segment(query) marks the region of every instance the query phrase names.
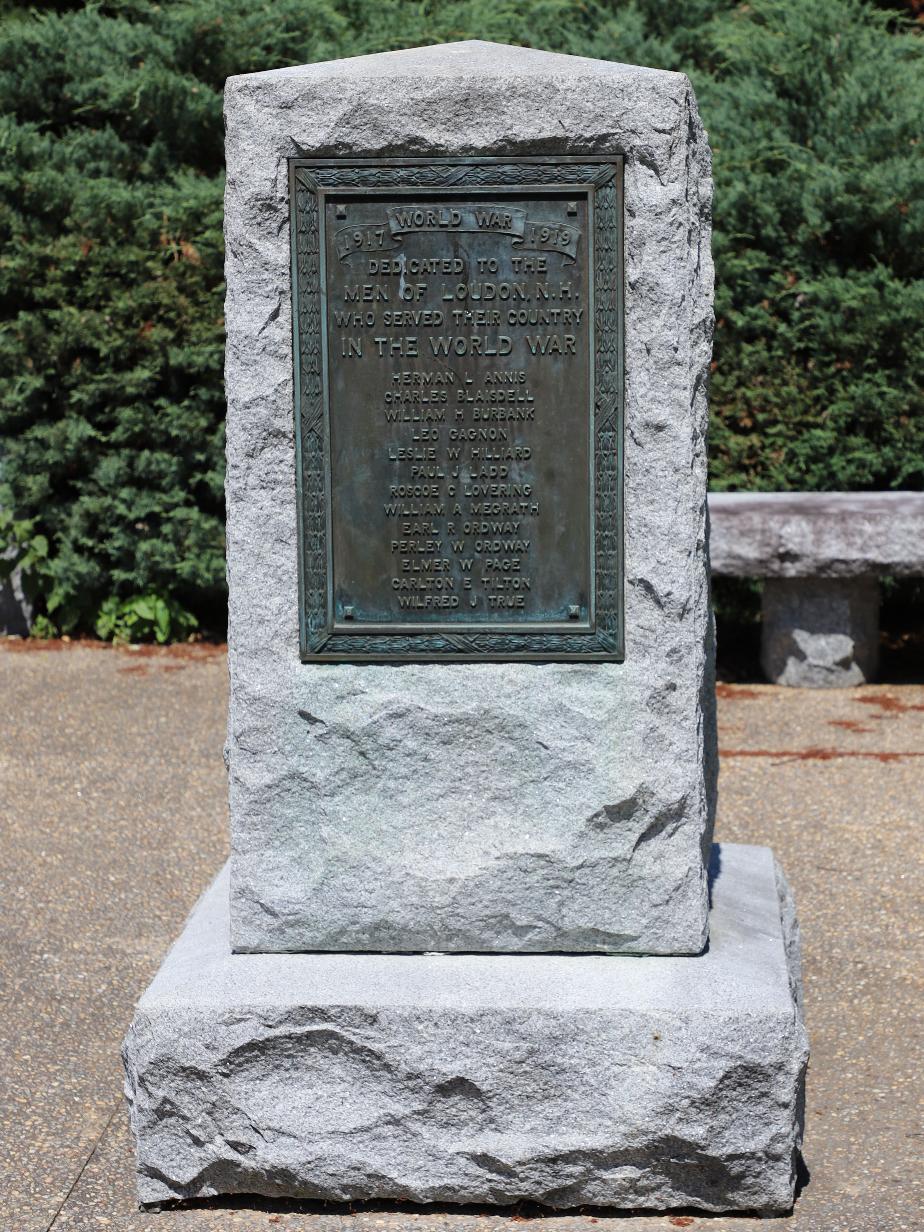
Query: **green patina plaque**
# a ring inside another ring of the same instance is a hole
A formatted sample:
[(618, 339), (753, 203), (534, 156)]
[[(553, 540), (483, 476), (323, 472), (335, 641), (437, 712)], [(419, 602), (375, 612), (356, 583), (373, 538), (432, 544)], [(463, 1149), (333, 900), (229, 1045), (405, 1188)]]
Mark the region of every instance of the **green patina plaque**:
[(622, 659), (622, 588), (622, 164), (613, 160), (546, 159), (355, 163), (294, 160), (290, 163), (300, 562), (301, 655), (307, 661)]

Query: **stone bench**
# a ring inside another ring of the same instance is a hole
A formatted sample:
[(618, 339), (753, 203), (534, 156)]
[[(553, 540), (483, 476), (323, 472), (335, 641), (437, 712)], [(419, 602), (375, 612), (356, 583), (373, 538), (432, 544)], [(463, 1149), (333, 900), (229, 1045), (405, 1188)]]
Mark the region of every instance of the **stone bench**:
[(879, 575), (924, 576), (924, 493), (893, 492), (885, 493), (716, 493), (709, 496), (712, 573), (721, 576), (763, 577), (761, 664), (768, 678), (778, 684), (813, 687), (848, 687), (876, 678), (879, 648)]

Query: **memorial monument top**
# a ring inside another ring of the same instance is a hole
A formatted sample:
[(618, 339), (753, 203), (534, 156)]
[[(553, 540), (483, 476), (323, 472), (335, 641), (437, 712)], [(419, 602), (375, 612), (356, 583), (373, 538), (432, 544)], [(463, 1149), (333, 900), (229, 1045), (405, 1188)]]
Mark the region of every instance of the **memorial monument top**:
[[(263, 82), (287, 79), (333, 80), (348, 86), (371, 77), (419, 80), (424, 88), (446, 78), (460, 78), (480, 92), (485, 81), (493, 76), (501, 80), (539, 78), (545, 84), (556, 76), (568, 90), (585, 75), (615, 77), (663, 83), (673, 78), (685, 92), (693, 90), (685, 74), (665, 70), (476, 39), (471, 39), (316, 62), (230, 76), (225, 83), (226, 98), (243, 84), (258, 86)], [(347, 141), (354, 136), (356, 127), (351, 118), (350, 130), (342, 135)], [(441, 115), (430, 117), (437, 125), (447, 117)], [(530, 128), (534, 134), (538, 126), (534, 122)]]

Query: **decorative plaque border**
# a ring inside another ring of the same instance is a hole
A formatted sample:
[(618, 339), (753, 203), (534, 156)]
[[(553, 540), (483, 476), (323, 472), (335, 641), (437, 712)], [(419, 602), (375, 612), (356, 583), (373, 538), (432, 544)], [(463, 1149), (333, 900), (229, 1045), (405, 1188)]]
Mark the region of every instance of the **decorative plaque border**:
[[(289, 160), (295, 393), (296, 483), (299, 524), (299, 584), (300, 656), (306, 662), (622, 661), (624, 657), (624, 548), (623, 521), (624, 358), (623, 156), (550, 157), (393, 160)], [(587, 194), (591, 220), (590, 290), (592, 302), (593, 468), (593, 567), (590, 628), (580, 630), (557, 624), (544, 631), (532, 627), (459, 625), (458, 631), (426, 628), (422, 631), (374, 632), (358, 626), (355, 632), (334, 624), (330, 548), (330, 470), (327, 427), (328, 399), (323, 312), (325, 285), (322, 201), (326, 190), (492, 188), (560, 187)]]

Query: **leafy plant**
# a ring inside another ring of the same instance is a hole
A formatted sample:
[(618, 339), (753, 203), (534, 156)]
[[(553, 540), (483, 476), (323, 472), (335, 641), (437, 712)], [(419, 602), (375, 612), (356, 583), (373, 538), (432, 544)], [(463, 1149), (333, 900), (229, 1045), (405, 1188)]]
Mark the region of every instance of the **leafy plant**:
[(154, 641), (161, 644), (185, 638), (198, 624), (196, 618), (174, 601), (154, 594), (132, 596), (124, 600), (112, 595), (102, 603), (96, 618), (94, 631), (102, 640), (111, 640), (117, 643), (131, 643)]
[(0, 582), (7, 580), (18, 567), (21, 573), (24, 592), (30, 599), (42, 589), (43, 573), (48, 567), (49, 546), (47, 536), (35, 531), (35, 520), (16, 520), (10, 512), (0, 509)]
[(40, 613), (33, 621), (30, 631), (30, 636), (38, 640), (48, 640), (57, 637), (59, 632), (58, 628), (50, 618)]

